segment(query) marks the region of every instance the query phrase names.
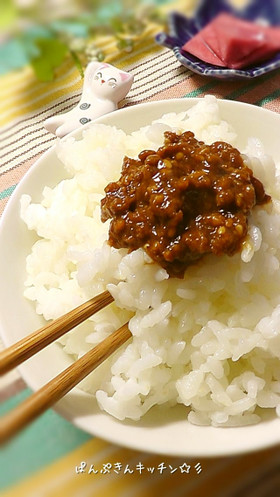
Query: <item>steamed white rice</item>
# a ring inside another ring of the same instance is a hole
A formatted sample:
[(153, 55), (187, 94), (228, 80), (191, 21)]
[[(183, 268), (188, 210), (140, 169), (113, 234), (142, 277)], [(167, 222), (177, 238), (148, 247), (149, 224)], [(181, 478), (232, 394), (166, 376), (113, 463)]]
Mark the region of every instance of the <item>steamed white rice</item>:
[(117, 250), (106, 245), (108, 223), (102, 224), (100, 220), (100, 203), (107, 182), (118, 179), (124, 154), (135, 158), (142, 149), (157, 149), (163, 142), (163, 131), (172, 129), (177, 132), (189, 130), (208, 144), (221, 139), (234, 145), (238, 142), (236, 134), (229, 124), (221, 120), (217, 100), (209, 95), (187, 112), (166, 115), (149, 126), (129, 135), (113, 127), (98, 124), (84, 131), (82, 140), (67, 139), (58, 144), (57, 152), (71, 178), (61, 182), (53, 189), (45, 187), (41, 204), (34, 204), (27, 194), (21, 198), (21, 215), (28, 228), (36, 231), (39, 237), (27, 259), (27, 274), (25, 296), (36, 303), (36, 311), (47, 319), (55, 318), (107, 288), (115, 298), (116, 302), (61, 339), (65, 352), (77, 358), (128, 320), (133, 338), (80, 384), (81, 388), (95, 395), (100, 408), (121, 420), (127, 418), (137, 420), (156, 404), (164, 404), (168, 407), (178, 403), (186, 405), (186, 416), (191, 423), (203, 425), (228, 426), (251, 424), (260, 421), (263, 408), (273, 409), (280, 417), (280, 218), (279, 211), (280, 189), (278, 170), (257, 139), (252, 138), (243, 152), (254, 159), (246, 159), (273, 199), (271, 204), (255, 208), (249, 220), (249, 232), (241, 253), (228, 257), (207, 256), (197, 264), (188, 268), (183, 279), (169, 278), (167, 272), (156, 264), (140, 249), (128, 254), (125, 249)]

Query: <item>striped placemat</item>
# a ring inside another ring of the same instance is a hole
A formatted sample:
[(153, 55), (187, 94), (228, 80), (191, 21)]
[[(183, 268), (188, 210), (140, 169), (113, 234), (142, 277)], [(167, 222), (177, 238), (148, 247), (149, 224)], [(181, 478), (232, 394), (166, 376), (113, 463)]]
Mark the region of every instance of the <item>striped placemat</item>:
[[(158, 495), (200, 497), (205, 494), (211, 497), (242, 496), (267, 497), (280, 495), (280, 448), (276, 448), (232, 458), (194, 459), (182, 459), (151, 455), (122, 448), (90, 436), (74, 427), (50, 409), (38, 420), (0, 452), (0, 489), (2, 497), (41, 496), (83, 497), (103, 494), (107, 497), (154, 496)], [(37, 158), (53, 144), (56, 139), (44, 129), (43, 123), (46, 118), (72, 108), (80, 99), (82, 84), (80, 75), (69, 59), (57, 72), (56, 79), (51, 83), (41, 83), (36, 80), (30, 68), (2, 76), (0, 82), (0, 215), (17, 184)], [(122, 106), (135, 105), (142, 102), (181, 97), (201, 97), (209, 93), (221, 98), (246, 102), (280, 112), (280, 70), (274, 72), (252, 81), (226, 82), (198, 76), (181, 66), (171, 51), (155, 44), (154, 38), (158, 25), (150, 25), (137, 44), (132, 53), (119, 55), (115, 40), (107, 36), (98, 39), (97, 45), (106, 54), (106, 60), (120, 68), (131, 72), (134, 76), (134, 84)], [(15, 370), (0, 380), (0, 414), (7, 412), (31, 393)], [(175, 6), (188, 13), (197, 0), (184, 0)]]
[[(279, 495), (280, 485), (280, 449), (276, 448), (242, 456), (209, 459), (201, 458), (179, 458), (160, 456), (122, 448), (99, 439), (90, 437), (63, 419), (52, 410), (51, 409), (6, 447), (0, 454), (0, 479), (1, 497), (91, 497), (103, 494), (107, 497), (153, 497), (161, 495), (168, 497), (201, 497), (205, 494), (209, 497), (275, 497)], [(0, 409), (1, 415), (19, 403), (30, 394), (30, 390), (26, 389), (3, 404)]]

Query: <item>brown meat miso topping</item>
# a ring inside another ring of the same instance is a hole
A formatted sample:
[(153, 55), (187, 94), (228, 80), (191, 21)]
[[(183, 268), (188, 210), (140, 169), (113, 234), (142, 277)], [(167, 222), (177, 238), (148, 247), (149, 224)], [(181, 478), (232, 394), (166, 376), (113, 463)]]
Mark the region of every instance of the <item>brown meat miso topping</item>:
[(254, 206), (266, 203), (271, 199), (265, 192), (262, 183), (254, 177), (250, 168), (246, 166), (239, 151), (225, 142), (219, 142), (209, 145), (197, 140), (192, 132), (185, 132), (180, 135), (172, 132), (165, 132), (164, 145), (156, 151), (144, 150), (139, 154), (138, 159), (124, 158), (121, 176), (118, 181), (109, 183), (105, 189), (106, 196), (101, 200), (101, 220), (104, 222), (111, 218), (108, 243), (115, 248), (127, 248), (131, 251), (142, 247), (152, 259), (166, 269), (171, 276), (182, 277), (186, 268), (210, 252), (218, 256), (223, 254), (232, 255), (239, 251), (248, 231), (248, 217)]

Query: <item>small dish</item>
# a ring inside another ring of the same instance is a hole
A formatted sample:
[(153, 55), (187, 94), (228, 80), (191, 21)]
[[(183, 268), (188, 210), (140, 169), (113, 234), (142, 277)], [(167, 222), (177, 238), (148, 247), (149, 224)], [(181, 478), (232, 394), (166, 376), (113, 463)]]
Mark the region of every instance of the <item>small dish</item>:
[[(100, 410), (93, 396), (76, 387), (55, 405), (56, 410), (76, 426), (91, 434), (122, 446), (153, 453), (184, 457), (209, 457), (244, 453), (272, 446), (280, 442), (280, 419), (275, 416), (267, 416), (257, 425), (229, 428), (216, 428), (212, 426), (196, 426), (187, 422), (185, 408), (179, 405), (169, 410), (160, 406), (150, 410), (139, 422), (128, 421), (122, 422)], [(36, 238), (33, 232), (27, 230), (20, 217), (19, 208), (21, 195), (27, 193), (32, 196), (33, 202), (40, 202), (43, 188), (47, 186), (52, 187), (68, 175), (57, 157), (55, 145), (34, 164), (14, 191), (2, 218), (0, 226), (0, 334), (7, 347), (45, 324), (41, 316), (36, 314), (33, 303), (24, 298), (25, 260)], [(251, 135), (260, 139), (275, 161), (280, 162), (279, 134), (280, 124), (280, 115), (267, 110), (239, 102), (220, 100), (221, 117), (232, 124), (238, 135), (238, 147), (242, 149)], [(199, 101), (196, 97), (187, 99), (173, 99), (148, 103), (122, 109), (102, 117), (94, 122), (115, 126), (129, 133), (145, 125), (167, 113), (185, 111)], [(20, 366), (19, 371), (30, 388), (36, 390), (68, 366), (72, 361), (57, 343), (53, 343)], [(82, 136), (82, 130), (77, 130), (71, 135), (78, 139)], [(89, 122), (86, 127), (95, 125)]]
[(202, 0), (198, 9), (193, 17), (188, 18), (177, 12), (171, 12), (169, 16), (169, 33), (160, 33), (156, 35), (156, 41), (157, 43), (173, 50), (175, 56), (180, 63), (195, 73), (202, 75), (221, 79), (238, 80), (254, 78), (275, 70), (280, 67), (280, 52), (270, 59), (259, 64), (243, 69), (233, 69), (223, 68), (209, 64), (184, 51), (181, 47), (215, 17), (221, 12), (226, 12), (237, 16), (248, 21), (257, 21), (264, 24), (275, 25), (280, 25), (280, 11), (277, 7), (277, 3), (272, 0), (252, 0), (246, 8), (240, 9), (235, 8), (225, 0), (216, 0), (214, 3), (207, 0)]

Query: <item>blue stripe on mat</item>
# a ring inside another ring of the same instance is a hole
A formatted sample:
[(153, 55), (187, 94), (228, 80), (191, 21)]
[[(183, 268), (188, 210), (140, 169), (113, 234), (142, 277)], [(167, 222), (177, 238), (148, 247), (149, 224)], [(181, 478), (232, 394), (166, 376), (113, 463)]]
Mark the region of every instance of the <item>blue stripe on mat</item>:
[[(77, 448), (91, 438), (91, 436), (78, 429), (59, 415), (54, 411), (50, 409), (17, 436), (0, 451), (0, 490), (16, 484), (21, 480), (25, 478)], [(31, 394), (31, 390), (27, 388), (15, 396), (3, 403), (0, 407), (0, 415), (4, 414), (21, 402)]]

